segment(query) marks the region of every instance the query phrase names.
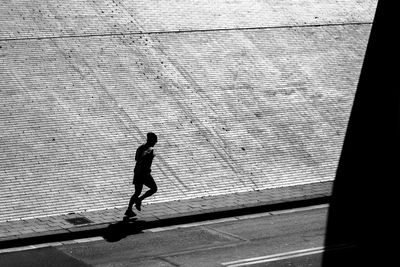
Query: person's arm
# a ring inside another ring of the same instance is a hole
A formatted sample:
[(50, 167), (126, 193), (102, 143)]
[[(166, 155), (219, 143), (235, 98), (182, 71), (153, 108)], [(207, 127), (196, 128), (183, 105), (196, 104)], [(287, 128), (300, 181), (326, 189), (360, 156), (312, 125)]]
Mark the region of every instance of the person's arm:
[(140, 150), (141, 147), (138, 147), (136, 151), (135, 157), (135, 161), (138, 161), (140, 157), (141, 152), (141, 148)]

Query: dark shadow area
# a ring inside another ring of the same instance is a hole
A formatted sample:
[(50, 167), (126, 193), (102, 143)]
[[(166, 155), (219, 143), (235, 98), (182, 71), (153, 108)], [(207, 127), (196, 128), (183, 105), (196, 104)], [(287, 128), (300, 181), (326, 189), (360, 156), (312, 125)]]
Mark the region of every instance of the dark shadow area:
[(103, 230), (103, 234), (102, 236), (106, 241), (111, 242), (116, 242), (130, 235), (132, 235), (142, 233), (142, 231), (145, 227), (145, 221), (141, 221), (136, 219), (137, 218), (125, 219), (125, 217), (122, 221), (112, 224), (110, 224), (107, 228)]
[(324, 255), (323, 266), (392, 266), (391, 262), (396, 256), (394, 250), (396, 242), (394, 238), (398, 225), (395, 219), (398, 208), (394, 206), (397, 200), (396, 183), (399, 178), (399, 140), (400, 104), (398, 76), (399, 64), (397, 51), (400, 47), (396, 37), (398, 30), (396, 20), (394, 1), (379, 1), (376, 12), (367, 48), (347, 130), (333, 188), (328, 218), (325, 246), (330, 247), (342, 244), (349, 244), (354, 245), (352, 249), (333, 255)]

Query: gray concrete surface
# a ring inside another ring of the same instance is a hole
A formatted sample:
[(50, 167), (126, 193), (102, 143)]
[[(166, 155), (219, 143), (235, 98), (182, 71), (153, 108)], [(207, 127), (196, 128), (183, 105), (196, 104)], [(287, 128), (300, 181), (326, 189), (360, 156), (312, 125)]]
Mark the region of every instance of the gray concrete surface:
[(105, 1), (97, 2), (77, 1), (69, 2), (55, 1), (13, 1), (4, 3), (0, 8), (0, 205), (0, 222), (31, 219), (37, 217), (106, 210), (125, 206), (133, 189), (131, 184), (134, 152), (148, 130), (159, 134), (158, 154), (153, 167), (160, 190), (150, 201), (155, 203), (329, 181), (333, 180), (377, 1), (282, 1), (212, 1), (205, 5), (195, 1)]

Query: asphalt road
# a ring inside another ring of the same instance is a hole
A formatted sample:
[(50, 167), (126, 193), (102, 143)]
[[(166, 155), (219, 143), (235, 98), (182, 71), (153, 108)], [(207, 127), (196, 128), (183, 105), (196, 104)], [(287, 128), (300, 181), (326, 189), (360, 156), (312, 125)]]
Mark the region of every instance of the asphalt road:
[(135, 234), (126, 235), (127, 227), (131, 228), (139, 227), (140, 223), (133, 222), (128, 225), (115, 225), (105, 238), (101, 237), (74, 241), (67, 244), (15, 252), (0, 254), (0, 267), (16, 266), (20, 267), (29, 266), (116, 266), (120, 267), (125, 266), (321, 266), (322, 254), (327, 251), (332, 255), (344, 251), (336, 248), (324, 248), (324, 239), (327, 216), (327, 206), (317, 206), (309, 209), (301, 209), (260, 214), (225, 219), (194, 224), (152, 229), (142, 231), (138, 228)]

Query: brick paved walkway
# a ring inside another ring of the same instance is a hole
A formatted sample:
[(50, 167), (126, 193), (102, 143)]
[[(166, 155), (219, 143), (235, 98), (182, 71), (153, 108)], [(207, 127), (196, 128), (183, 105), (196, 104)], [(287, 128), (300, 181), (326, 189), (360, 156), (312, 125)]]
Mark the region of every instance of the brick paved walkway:
[[(150, 227), (156, 223), (161, 226), (163, 222), (172, 221), (176, 224), (191, 218), (200, 220), (206, 216), (210, 219), (220, 217), (222, 212), (229, 213), (240, 211), (244, 212), (258, 207), (265, 207), (264, 211), (268, 210), (268, 205), (280, 204), (329, 197), (332, 189), (332, 182), (322, 182), (309, 184), (249, 192), (199, 198), (161, 203), (148, 204), (143, 206), (142, 212), (138, 212), (137, 219)], [(80, 213), (23, 220), (12, 221), (0, 223), (0, 248), (5, 248), (9, 246), (18, 246), (31, 240), (40, 238), (53, 237), (53, 241), (58, 238), (67, 239), (72, 236), (105, 229), (111, 225), (122, 221), (126, 207), (122, 207), (100, 211)], [(86, 218), (92, 222), (79, 225), (73, 225), (66, 220), (81, 217)]]

